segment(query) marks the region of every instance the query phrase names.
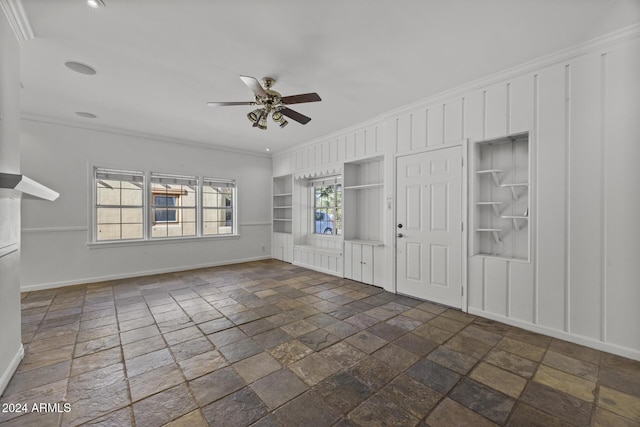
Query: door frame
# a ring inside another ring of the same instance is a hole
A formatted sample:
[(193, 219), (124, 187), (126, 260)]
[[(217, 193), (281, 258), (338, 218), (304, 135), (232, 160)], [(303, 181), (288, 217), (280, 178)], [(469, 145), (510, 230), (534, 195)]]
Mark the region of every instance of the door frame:
[(392, 271), (393, 283), (393, 290), (397, 295), (397, 269), (397, 208), (398, 210), (397, 199), (398, 191), (397, 164), (398, 158), (403, 157), (456, 147), (461, 147), (462, 155), (461, 159), (462, 165), (461, 172), (462, 176), (461, 195), (461, 214), (463, 230), (461, 234), (462, 246), (461, 254), (462, 258), (461, 262), (462, 270), (461, 280), (462, 280), (461, 310), (468, 313), (468, 288), (467, 290), (468, 278), (467, 274), (468, 266), (468, 238), (469, 234), (468, 227), (468, 153), (469, 139), (465, 138), (460, 140), (454, 141), (407, 152), (403, 153), (394, 153), (393, 158), (393, 190), (395, 205), (391, 216), (393, 220), (391, 227), (393, 247), (393, 267)]

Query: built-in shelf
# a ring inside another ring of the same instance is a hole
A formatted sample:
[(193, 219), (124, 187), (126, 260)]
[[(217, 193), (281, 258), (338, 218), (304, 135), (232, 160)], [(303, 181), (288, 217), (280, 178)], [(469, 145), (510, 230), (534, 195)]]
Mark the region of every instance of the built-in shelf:
[(470, 158), (470, 167), (473, 172), (473, 182), (470, 186), (470, 198), (475, 207), (472, 211), (470, 229), (474, 231), (471, 241), (471, 251), (473, 255), (530, 261), (530, 248), (531, 235), (528, 227), (531, 184), (531, 166), (529, 136), (528, 131), (487, 140), (477, 141), (472, 144), (472, 154)]
[(528, 221), (528, 217), (526, 216), (503, 215), (502, 218), (507, 219), (511, 219), (513, 223), (514, 228), (518, 231), (521, 229), (520, 224), (518, 220)]
[(384, 242), (375, 240), (371, 240), (353, 239), (344, 239), (345, 242), (355, 243), (360, 244), (374, 246), (384, 246)]
[[(273, 178), (273, 197), (272, 201), (273, 213), (273, 232), (290, 234), (292, 233), (293, 203), (293, 179), (292, 175), (286, 175)], [(293, 251), (288, 246), (284, 248), (286, 242), (290, 241), (284, 238), (279, 246), (275, 244), (274, 256), (279, 259), (285, 259), (284, 254), (288, 254)]]
[(375, 183), (371, 184), (366, 184), (358, 185), (344, 186), (345, 191), (346, 190), (358, 190), (372, 188), (381, 187), (385, 184), (381, 183)]
[(500, 185), (501, 187), (506, 188), (510, 188), (510, 189), (512, 193), (513, 200), (518, 200), (519, 197), (515, 189), (518, 187), (527, 187), (530, 185), (527, 183), (513, 183), (509, 184), (504, 184)]
[(20, 174), (0, 173), (0, 197), (36, 199), (37, 200), (55, 201), (59, 197), (59, 193), (25, 176)]
[(485, 170), (480, 170), (476, 171), (476, 174), (482, 175), (483, 174), (491, 174), (491, 175), (496, 186), (499, 186), (499, 177), (498, 175), (504, 171), (500, 169), (487, 169)]
[(502, 202), (495, 202), (491, 201), (493, 202), (477, 202), (476, 205), (483, 206), (491, 206), (496, 216), (500, 216), (500, 214), (498, 206), (502, 205), (504, 203)]
[(478, 232), (491, 232), (493, 235), (495, 242), (499, 244), (500, 240), (499, 234), (502, 230), (503, 229), (489, 228), (480, 228), (475, 230)]

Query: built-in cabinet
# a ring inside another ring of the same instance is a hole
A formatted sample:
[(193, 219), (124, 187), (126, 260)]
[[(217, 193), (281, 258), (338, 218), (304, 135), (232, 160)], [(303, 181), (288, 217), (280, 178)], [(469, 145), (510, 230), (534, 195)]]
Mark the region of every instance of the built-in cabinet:
[(344, 218), (344, 229), (343, 233), (344, 243), (344, 277), (369, 284), (376, 284), (376, 260), (382, 261), (383, 253), (382, 233), (384, 228), (383, 220), (384, 216), (383, 204), (384, 192), (384, 164), (382, 155), (370, 158), (345, 163), (343, 172), (344, 186), (343, 206)]
[(274, 232), (272, 240), (272, 257), (279, 260), (291, 263), (293, 260), (293, 242), (291, 233), (284, 233)]
[(529, 261), (530, 236), (528, 224), (530, 219), (530, 209), (529, 196), (530, 188), (529, 169), (529, 132), (473, 143), (474, 156), (473, 161), (473, 215), (472, 222), (474, 235), (471, 255), (492, 256)]
[(375, 279), (379, 279), (380, 274), (376, 270), (376, 259), (381, 263), (382, 249), (383, 245), (382, 242), (376, 243), (369, 241), (363, 241), (352, 240), (344, 242), (344, 277), (368, 284), (378, 284)]
[(358, 161), (345, 163), (343, 175), (344, 189), (343, 203), (344, 219), (344, 229), (343, 233), (345, 242), (353, 240), (367, 241), (373, 244), (380, 244), (382, 240), (383, 220), (384, 172), (383, 157), (375, 157)]
[(292, 224), (293, 220), (293, 175), (286, 175), (273, 178), (273, 212), (272, 216), (273, 226), (272, 251), (272, 257), (287, 262), (292, 262), (293, 258)]
[[(334, 236), (319, 235), (312, 232), (313, 220), (308, 214), (313, 209), (310, 205), (312, 198), (308, 194), (309, 179), (318, 179), (315, 173), (294, 178), (291, 174), (273, 178), (273, 224), (272, 257), (281, 260), (369, 284), (381, 285), (383, 274), (381, 273), (384, 247), (383, 240), (384, 218), (383, 200), (384, 196), (384, 164), (382, 155), (344, 163), (329, 171), (320, 171), (320, 176), (330, 177), (334, 176), (343, 186), (342, 204), (343, 220), (342, 235)], [(380, 265), (376, 266), (377, 259)]]

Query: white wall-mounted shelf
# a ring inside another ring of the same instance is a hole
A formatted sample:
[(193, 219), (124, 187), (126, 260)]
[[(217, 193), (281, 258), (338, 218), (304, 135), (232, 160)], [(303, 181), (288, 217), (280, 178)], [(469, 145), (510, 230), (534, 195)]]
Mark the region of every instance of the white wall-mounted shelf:
[(474, 207), (470, 227), (474, 232), (471, 242), (471, 255), (500, 257), (506, 259), (530, 260), (530, 228), (526, 226), (529, 220), (530, 190), (531, 175), (529, 133), (521, 133), (473, 143), (472, 148), (471, 167), (474, 172), (470, 178), (471, 202)]
[[(273, 197), (272, 201), (273, 213), (273, 232), (290, 234), (292, 233), (293, 203), (293, 178), (291, 174), (273, 178)], [(292, 249), (280, 247), (283, 246), (286, 239), (282, 239), (280, 246), (276, 245), (272, 255), (277, 258), (291, 262), (291, 257), (282, 258), (282, 254), (288, 254), (292, 252)]]
[(372, 184), (352, 185), (343, 187), (346, 190), (357, 190), (381, 187), (385, 184), (381, 183), (374, 183)]
[(478, 232), (491, 232), (494, 238), (494, 240), (497, 244), (498, 243), (501, 241), (499, 235), (500, 232), (502, 232), (502, 229), (493, 228), (489, 228), (483, 229), (485, 228), (480, 228), (475, 230)]
[(33, 199), (38, 200), (54, 201), (59, 197), (59, 193), (23, 175), (19, 174), (0, 173), (0, 197)]
[(344, 239), (345, 242), (354, 243), (365, 245), (376, 246), (384, 246), (384, 242), (375, 240), (352, 239), (351, 239)]
[(512, 194), (513, 200), (518, 200), (519, 196), (520, 195), (516, 194), (516, 190), (515, 189), (519, 187), (527, 187), (530, 185), (527, 183), (513, 183), (509, 184), (503, 184), (499, 186), (505, 188), (510, 188)]
[(484, 170), (479, 170), (475, 173), (480, 175), (487, 174), (491, 174), (491, 175), (496, 186), (500, 186), (499, 179), (499, 174), (503, 172), (503, 170), (499, 169), (488, 169)]
[(502, 218), (507, 219), (511, 219), (513, 223), (514, 228), (518, 231), (521, 229), (520, 225), (518, 221), (518, 220), (527, 221), (528, 221), (528, 217), (526, 216), (517, 216), (507, 215), (503, 215)]
[(476, 205), (481, 206), (491, 206), (496, 216), (500, 216), (499, 208), (498, 207), (504, 203), (502, 202), (495, 202), (491, 201), (493, 202), (477, 202)]

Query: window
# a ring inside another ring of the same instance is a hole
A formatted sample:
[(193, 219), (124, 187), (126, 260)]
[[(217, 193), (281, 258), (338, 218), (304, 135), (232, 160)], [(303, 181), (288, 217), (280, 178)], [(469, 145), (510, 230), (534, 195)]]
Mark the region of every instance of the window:
[(95, 202), (94, 215), (93, 242), (112, 241), (161, 239), (175, 237), (194, 237), (236, 234), (235, 219), (235, 182), (231, 180), (128, 171), (95, 168), (93, 185)]
[(234, 234), (234, 199), (235, 185), (233, 181), (218, 180), (210, 178), (203, 178), (203, 225), (202, 234), (207, 235), (230, 234)]
[(140, 172), (133, 172), (99, 169), (95, 173), (95, 198), (96, 226), (95, 241), (101, 241), (142, 239), (144, 235), (143, 219), (144, 213), (144, 174)]
[(198, 181), (197, 177), (156, 174), (151, 174), (151, 190), (152, 194), (151, 215), (152, 224), (151, 233), (151, 238), (187, 236), (195, 236), (197, 231), (197, 195)]
[(338, 235), (342, 235), (342, 185), (337, 183), (337, 179), (333, 179), (329, 185), (326, 180), (312, 183), (313, 195), (314, 203), (313, 208), (314, 212), (313, 216), (314, 220), (313, 233), (317, 234)]
[[(177, 209), (172, 209), (177, 206), (178, 196), (163, 196), (153, 193), (153, 204), (156, 208), (154, 212), (154, 223), (169, 222), (176, 223), (178, 222)], [(161, 209), (164, 207), (166, 209)]]

